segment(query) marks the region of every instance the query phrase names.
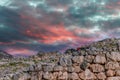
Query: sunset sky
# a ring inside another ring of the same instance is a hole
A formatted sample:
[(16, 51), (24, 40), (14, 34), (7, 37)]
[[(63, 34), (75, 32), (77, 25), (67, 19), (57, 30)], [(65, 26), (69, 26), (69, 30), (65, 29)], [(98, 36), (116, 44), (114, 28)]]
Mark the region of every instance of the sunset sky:
[(120, 0), (0, 0), (0, 50), (3, 50), (11, 54), (17, 54), (30, 55), (42, 50), (43, 51), (54, 51), (58, 50), (63, 51), (68, 48), (75, 48), (90, 42), (101, 40), (107, 38), (116, 37), (120, 37)]

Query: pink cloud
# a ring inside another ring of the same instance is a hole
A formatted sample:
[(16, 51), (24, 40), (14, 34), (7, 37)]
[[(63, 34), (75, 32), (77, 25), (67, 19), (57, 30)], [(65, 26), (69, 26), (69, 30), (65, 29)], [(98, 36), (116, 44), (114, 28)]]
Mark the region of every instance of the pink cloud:
[(9, 48), (4, 51), (8, 52), (10, 54), (15, 55), (19, 54), (28, 55), (32, 55), (36, 53), (35, 51), (30, 50), (23, 48)]

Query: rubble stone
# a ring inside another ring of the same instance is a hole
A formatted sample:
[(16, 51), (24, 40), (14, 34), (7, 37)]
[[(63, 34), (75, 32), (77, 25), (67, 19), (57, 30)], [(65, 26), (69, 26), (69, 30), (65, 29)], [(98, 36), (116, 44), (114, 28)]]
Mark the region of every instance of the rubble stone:
[(72, 56), (72, 61), (75, 63), (82, 63), (84, 59), (84, 57), (82, 56), (74, 56), (73, 58)]
[(108, 77), (107, 80), (120, 80), (120, 77), (118, 76), (114, 77)]
[(101, 72), (105, 71), (104, 67), (102, 65), (98, 64), (93, 64), (89, 67), (91, 68), (93, 72)]
[(120, 76), (120, 70), (116, 70), (116, 76)]
[(69, 73), (68, 78), (70, 80), (80, 80), (80, 79), (77, 73), (73, 72), (74, 73)]
[(63, 70), (63, 66), (56, 65), (55, 67), (54, 65), (54, 71), (62, 71)]
[(61, 73), (63, 72), (59, 72), (58, 75), (58, 80), (67, 80), (68, 78), (68, 73), (66, 72)]
[(63, 66), (71, 66), (72, 65), (72, 61), (71, 58), (68, 57), (68, 58), (61, 57), (59, 61), (60, 65)]
[(79, 74), (79, 77), (84, 80), (92, 80), (96, 79), (96, 76), (93, 74), (95, 73), (93, 73), (88, 69), (85, 70), (85, 71)]
[(107, 54), (107, 57), (112, 60), (115, 61), (119, 61), (120, 63), (120, 52), (112, 52), (109, 54)]
[(100, 80), (105, 80), (106, 78), (106, 77), (105, 73), (101, 72), (97, 74), (97, 78)]
[(106, 63), (106, 59), (105, 56), (99, 55), (98, 54), (95, 58), (94, 62), (98, 64), (102, 64)]
[(120, 69), (119, 63), (117, 62), (107, 62), (109, 63), (105, 64), (105, 69), (109, 69), (108, 70), (110, 69), (115, 70), (116, 69)]
[(106, 73), (107, 76), (110, 77), (114, 76), (115, 75), (115, 71), (112, 70), (108, 70)]

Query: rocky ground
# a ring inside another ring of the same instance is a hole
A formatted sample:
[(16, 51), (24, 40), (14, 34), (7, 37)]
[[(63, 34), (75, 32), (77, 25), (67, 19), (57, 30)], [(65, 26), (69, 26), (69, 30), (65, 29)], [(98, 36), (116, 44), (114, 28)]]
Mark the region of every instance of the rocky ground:
[(0, 69), (0, 80), (120, 80), (120, 39), (112, 38), (114, 39), (107, 39), (97, 42), (91, 43), (93, 44), (83, 46), (76, 50), (77, 49), (70, 49), (66, 50), (66, 52), (62, 54), (56, 53), (58, 52), (46, 53), (42, 54), (42, 52), (39, 52), (37, 55), (29, 57), (30, 58), (24, 58), (8, 60), (1, 60)]

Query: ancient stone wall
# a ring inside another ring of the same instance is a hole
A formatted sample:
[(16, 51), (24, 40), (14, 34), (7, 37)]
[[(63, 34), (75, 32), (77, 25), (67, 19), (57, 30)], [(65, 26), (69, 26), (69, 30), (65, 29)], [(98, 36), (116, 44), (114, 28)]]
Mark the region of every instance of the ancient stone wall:
[(67, 51), (70, 53), (61, 56), (57, 62), (55, 64), (54, 62), (48, 63), (40, 63), (35, 65), (31, 65), (29, 68), (25, 68), (24, 70), (20, 72), (15, 74), (12, 78), (12, 80), (120, 80), (120, 47), (119, 45), (120, 41), (117, 39), (107, 39), (105, 40), (93, 43), (84, 47), (80, 48), (79, 51)]

